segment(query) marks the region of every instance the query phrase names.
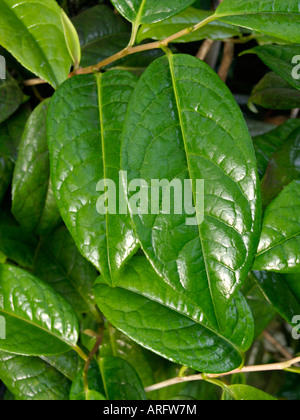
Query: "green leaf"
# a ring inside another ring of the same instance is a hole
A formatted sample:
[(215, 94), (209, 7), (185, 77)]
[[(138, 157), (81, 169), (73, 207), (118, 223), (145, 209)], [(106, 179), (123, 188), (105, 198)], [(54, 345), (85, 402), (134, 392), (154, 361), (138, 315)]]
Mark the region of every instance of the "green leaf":
[[(123, 135), (122, 156), (122, 170), (127, 172), (128, 184), (134, 179), (143, 179), (150, 187), (152, 180), (199, 180), (204, 180), (204, 222), (198, 226), (191, 226), (186, 223), (190, 216), (183, 211), (182, 215), (174, 214), (173, 201), (170, 214), (164, 214), (160, 197), (159, 214), (141, 214), (141, 208), (132, 218), (138, 238), (146, 255), (159, 275), (178, 292), (183, 293), (199, 307), (214, 328), (223, 328), (226, 322), (224, 314), (233, 295), (247, 277), (257, 247), (261, 213), (256, 163), (252, 142), (245, 122), (237, 105), (227, 87), (207, 65), (196, 58), (184, 55), (169, 56), (161, 58), (152, 63), (138, 83), (129, 106)], [(193, 221), (201, 222), (201, 215), (197, 208), (197, 214), (193, 214)], [(152, 192), (149, 187), (149, 204), (152, 200)], [(135, 193), (128, 192), (128, 202)]]
[(293, 318), (300, 314), (300, 292), (294, 287), (292, 282), (284, 276), (277, 273), (268, 272), (264, 271), (254, 271), (253, 274), (257, 283), (273, 306), (284, 319), (294, 327)]
[(299, 43), (294, 45), (264, 45), (256, 47), (250, 50), (244, 52), (243, 54), (250, 53), (255, 54), (274, 72), (279, 76), (300, 91), (300, 77), (296, 78), (295, 76), (297, 72), (295, 70), (297, 62), (294, 61), (294, 57), (299, 56), (300, 58), (300, 47)]
[[(141, 27), (138, 33), (137, 42), (139, 43), (146, 39), (162, 40), (184, 29), (195, 25), (207, 18), (213, 13), (201, 10), (191, 7), (179, 14), (160, 23), (152, 24), (146, 24)], [(229, 38), (241, 35), (239, 29), (231, 25), (217, 21), (213, 21), (199, 30), (176, 40), (176, 43), (181, 42), (192, 42), (202, 40), (208, 38), (208, 39), (217, 40)]]
[(34, 274), (49, 284), (70, 303), (77, 312), (81, 313), (90, 311), (98, 317), (94, 302), (92, 291), (92, 287), (97, 277), (97, 271), (79, 252), (72, 238), (66, 228), (63, 226), (54, 231), (53, 234), (43, 238), (35, 259), (34, 270)]
[(253, 90), (250, 97), (249, 102), (263, 107), (278, 110), (289, 110), (300, 107), (300, 92), (291, 86), (289, 83), (282, 79), (274, 73), (267, 73), (264, 77)]
[(276, 401), (277, 399), (270, 395), (256, 388), (246, 385), (234, 385), (230, 386), (226, 386), (225, 388), (225, 398), (223, 398), (227, 400), (226, 395), (229, 395), (230, 399), (242, 401), (257, 401), (261, 400), (270, 401)]
[[(248, 277), (246, 282), (242, 289), (242, 292), (244, 295), (250, 308), (254, 318), (255, 328), (255, 338), (258, 338), (266, 328), (271, 322), (276, 315), (276, 311), (274, 308), (266, 298), (261, 289), (257, 283), (257, 278), (256, 273), (259, 277), (263, 272), (251, 272)], [(273, 273), (268, 273), (264, 272), (267, 277), (273, 275)]]
[(114, 357), (103, 357), (105, 358), (100, 358), (99, 363), (101, 373), (104, 385), (106, 396), (108, 400), (146, 400), (145, 392), (141, 381), (136, 372), (128, 362), (122, 359)]
[(271, 156), (283, 146), (289, 137), (293, 135), (296, 130), (300, 129), (300, 119), (291, 119), (286, 122), (278, 127), (262, 135), (257, 136), (253, 138), (253, 141), (257, 159), (258, 166), (258, 170), (261, 177), (264, 177)]
[(216, 14), (216, 18), (231, 24), (244, 27), (249, 29), (282, 39), (292, 43), (300, 43), (300, 33), (299, 29), (300, 19), (300, 13), (298, 0), (224, 0), (217, 9)]
[(118, 11), (128, 20), (133, 23), (137, 26), (144, 23), (153, 23), (161, 21), (177, 14), (191, 5), (196, 0), (165, 0), (162, 2), (159, 0), (133, 0), (129, 2), (126, 0), (111, 0), (111, 1)]
[(100, 349), (100, 353), (101, 357), (113, 356), (121, 358), (131, 364), (138, 374), (145, 388), (146, 387), (151, 385), (156, 382), (153, 374), (153, 370), (148, 356), (149, 356), (148, 352), (125, 335), (116, 329), (110, 324), (108, 323), (107, 329), (105, 330), (102, 343)]
[(3, 80), (0, 77), (0, 123), (1, 123), (11, 116), (19, 107), (22, 103), (23, 99), (23, 94), (16, 81), (7, 73), (7, 78)]
[(6, 324), (6, 340), (0, 340), (0, 349), (9, 352), (16, 354), (29, 356), (50, 355), (60, 354), (68, 351), (76, 345), (78, 337), (78, 325), (76, 317), (70, 305), (50, 287), (29, 273), (18, 268), (6, 265), (0, 265), (0, 314), (5, 318)]
[(3, 123), (0, 126), (0, 202), (2, 201), (11, 181), (14, 167), (17, 157), (17, 153), (19, 145), (26, 122), (27, 119), (30, 113), (29, 107), (24, 104), (16, 113)]
[(71, 63), (71, 59), (65, 39), (64, 30), (61, 18), (61, 10), (55, 0), (45, 0), (37, 2), (34, 0), (28, 0), (21, 2), (14, 0), (2, 0), (0, 4), (0, 44), (4, 47), (25, 67), (55, 87), (67, 79)]
[[(48, 120), (48, 140), (50, 149), (52, 182), (56, 198), (63, 218), (81, 253), (99, 269), (109, 283), (113, 284), (114, 280), (125, 261), (135, 253), (138, 245), (131, 226), (129, 215), (100, 214), (97, 210), (97, 203), (99, 198), (104, 195), (98, 186), (99, 181), (106, 179), (113, 180), (119, 190), (120, 150), (121, 134), (129, 100), (137, 79), (129, 73), (117, 70), (101, 74), (76, 77), (69, 80), (57, 91), (51, 102)], [(118, 209), (119, 195), (117, 195), (116, 209)]]
[(16, 222), (11, 215), (1, 210), (0, 215), (0, 251), (5, 254), (7, 258), (25, 268), (32, 268), (33, 266), (35, 253), (38, 245), (38, 241), (34, 236), (29, 234), (20, 227)]
[(69, 18), (63, 10), (61, 10), (61, 16), (64, 33), (66, 42), (70, 56), (71, 56), (74, 67), (75, 70), (79, 68), (79, 66), (81, 59), (81, 49), (78, 34), (73, 24), (70, 20)]
[(243, 353), (251, 346), (254, 332), (252, 314), (242, 295), (237, 295), (236, 302), (231, 305), (227, 312), (227, 325), (222, 334), (214, 331), (210, 328), (200, 309), (190, 302), (185, 295), (176, 292), (160, 279), (144, 257), (134, 257), (124, 269), (120, 277), (116, 288), (109, 288), (100, 277), (94, 288), (97, 303), (104, 315), (113, 325), (139, 344), (172, 361), (199, 371), (219, 373), (227, 372), (239, 367), (243, 362)]
[(92, 391), (88, 390), (85, 394), (84, 392), (79, 394), (75, 397), (76, 402), (77, 401), (99, 401), (106, 400), (106, 398), (101, 394), (95, 391)]
[(60, 223), (61, 219), (54, 197), (52, 187), (50, 181), (50, 169), (49, 154), (46, 133), (46, 122), (49, 104), (48, 100), (40, 104), (32, 113), (27, 123), (22, 139), (14, 173), (12, 192), (12, 212), (17, 220), (24, 229), (29, 232), (34, 232), (40, 235), (45, 235), (49, 233)]
[(103, 385), (103, 381), (101, 376), (100, 369), (98, 363), (93, 359), (89, 367), (87, 378), (88, 386), (87, 390), (84, 383), (84, 368), (79, 371), (76, 376), (72, 384), (70, 392), (70, 400), (87, 400), (87, 395), (85, 394), (89, 391), (100, 393), (100, 395), (103, 395), (105, 391)]
[(0, 377), (6, 386), (13, 394), (17, 400), (68, 400), (69, 391), (71, 383), (70, 380), (57, 370), (44, 361), (37, 357), (26, 357), (12, 354), (0, 351)]
[(294, 180), (300, 180), (300, 164), (299, 160), (300, 152), (300, 127), (294, 130), (286, 140), (282, 147), (272, 155), (268, 165), (266, 173), (262, 181), (262, 193), (264, 206), (268, 205), (284, 188)]
[(130, 37), (130, 27), (127, 22), (117, 15), (108, 7), (104, 5), (100, 5), (88, 9), (73, 18), (73, 23), (78, 33), (82, 52), (82, 56), (81, 65), (84, 67), (94, 65), (115, 54), (124, 48), (128, 44)]
[(252, 269), (261, 271), (262, 270), (284, 273), (300, 273), (300, 181), (294, 181), (284, 189), (280, 195), (269, 205), (265, 213), (260, 242), (257, 255)]

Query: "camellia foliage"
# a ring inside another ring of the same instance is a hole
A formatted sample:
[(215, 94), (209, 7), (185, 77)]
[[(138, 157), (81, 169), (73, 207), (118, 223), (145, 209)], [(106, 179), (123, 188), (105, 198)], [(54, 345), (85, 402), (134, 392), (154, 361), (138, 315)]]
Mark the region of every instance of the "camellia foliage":
[(0, 377), (0, 399), (35, 400), (253, 400), (300, 399), (299, 359), (300, 319), (300, 119), (300, 9), (299, 0), (114, 0), (108, 1), (0, 0)]

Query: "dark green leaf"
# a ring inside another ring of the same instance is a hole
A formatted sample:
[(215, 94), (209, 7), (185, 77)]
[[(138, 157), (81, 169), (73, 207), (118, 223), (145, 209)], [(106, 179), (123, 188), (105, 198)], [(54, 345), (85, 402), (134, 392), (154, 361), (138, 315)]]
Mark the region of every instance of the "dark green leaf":
[(93, 360), (89, 367), (87, 379), (88, 385), (88, 389), (89, 390), (85, 389), (84, 380), (84, 369), (81, 369), (77, 374), (72, 384), (70, 392), (70, 400), (87, 400), (87, 394), (86, 396), (87, 391), (91, 391), (99, 393), (103, 395), (105, 391), (104, 388), (99, 366), (95, 360)]
[[(182, 55), (169, 55), (154, 62), (143, 75), (136, 88), (129, 106), (123, 135), (122, 170), (127, 171), (128, 183), (136, 179), (143, 179), (150, 187), (152, 180), (189, 180), (205, 180), (204, 203), (204, 222), (198, 226), (187, 225), (186, 219), (191, 217), (183, 211), (182, 215), (174, 214), (174, 207), (172, 202), (171, 214), (163, 214), (161, 196), (159, 214), (142, 214), (141, 209), (132, 217), (136, 232), (145, 253), (161, 277), (177, 291), (183, 293), (201, 309), (213, 327), (223, 327), (226, 322), (224, 314), (233, 295), (247, 277), (257, 246), (261, 212), (255, 159), (252, 142), (239, 108), (228, 89), (207, 65), (194, 57)], [(193, 219), (200, 223), (201, 217), (198, 207)], [(149, 204), (152, 200), (152, 192), (149, 187)], [(128, 201), (132, 199), (135, 193), (128, 193)]]
[(103, 357), (105, 358), (100, 358), (99, 363), (105, 390), (106, 396), (108, 400), (128, 400), (132, 401), (137, 400), (146, 400), (145, 392), (141, 381), (133, 367), (126, 361), (115, 357)]
[(257, 54), (266, 65), (274, 72), (279, 76), (300, 91), (300, 76), (297, 76), (296, 67), (297, 62), (294, 61), (294, 57), (300, 57), (300, 44), (294, 45), (265, 45), (259, 46), (245, 52), (246, 53), (250, 53)]
[(13, 198), (12, 207), (12, 211), (15, 217), (23, 228), (29, 232), (34, 232), (40, 235), (45, 235), (49, 233), (59, 224), (61, 219), (54, 197), (50, 179), (50, 169), (49, 154), (46, 133), (46, 123), (49, 104), (48, 100), (40, 104), (31, 115), (28, 121), (24, 132), (14, 173), (12, 193)]
[(73, 21), (78, 33), (82, 50), (82, 57), (81, 64), (83, 67), (93, 65), (115, 54), (124, 48), (128, 44), (130, 37), (130, 27), (128, 23), (114, 13), (111, 9), (104, 5), (96, 6), (83, 12), (74, 18)]
[(11, 181), (14, 167), (17, 157), (17, 152), (25, 126), (28, 116), (29, 118), (30, 111), (28, 106), (24, 104), (16, 113), (3, 123), (0, 126), (0, 202), (1, 202)]
[(300, 129), (300, 119), (290, 119), (285, 123), (274, 129), (270, 131), (265, 134), (254, 137), (253, 141), (257, 159), (259, 173), (262, 178), (264, 176), (270, 159), (274, 152), (278, 151), (285, 143), (290, 136)]
[(16, 81), (7, 73), (7, 79), (4, 80), (0, 78), (0, 123), (1, 123), (11, 116), (19, 107), (23, 100), (23, 94)]
[[(162, 40), (186, 28), (197, 24), (211, 15), (211, 13), (193, 8), (189, 8), (181, 13), (160, 23), (144, 25), (140, 28), (137, 39), (139, 43), (146, 39)], [(202, 40), (207, 38), (209, 39), (216, 40), (229, 38), (240, 35), (240, 32), (238, 28), (222, 22), (214, 21), (205, 26), (199, 30), (176, 40), (176, 42), (192, 42)]]
[(277, 273), (271, 273), (260, 271), (262, 272), (255, 271), (253, 273), (255, 277), (257, 282), (273, 306), (287, 322), (294, 326), (293, 319), (296, 316), (300, 314), (300, 295), (299, 290), (293, 288), (293, 284), (287, 279), (283, 276)]
[(53, 234), (43, 238), (37, 255), (35, 259), (34, 274), (49, 284), (68, 301), (69, 301), (74, 309), (79, 312), (87, 312), (88, 310), (97, 315), (92, 292), (92, 287), (97, 277), (97, 271), (79, 252), (71, 236), (65, 227), (59, 227)]
[(291, 86), (289, 83), (282, 79), (274, 73), (268, 73), (259, 83), (254, 89), (251, 94), (249, 102), (267, 108), (279, 110), (289, 110), (300, 107), (300, 92)]
[(31, 0), (20, 2), (16, 0), (2, 0), (0, 4), (0, 44), (6, 48), (10, 53), (28, 69), (55, 87), (67, 79), (71, 63), (71, 59), (65, 38), (61, 15), (62, 13), (55, 0), (46, 0), (38, 2)]
[(296, 128), (289, 136), (281, 148), (272, 155), (265, 176), (262, 181), (262, 188), (263, 202), (264, 206), (268, 205), (284, 188), (294, 180), (300, 180), (300, 128)]
[[(102, 74), (83, 76), (72, 78), (59, 89), (52, 100), (49, 112), (48, 125), (48, 138), (50, 149), (53, 187), (62, 216), (78, 247), (82, 254), (98, 268), (110, 284), (114, 283), (114, 278), (125, 261), (136, 252), (137, 242), (132, 229), (129, 215), (100, 214), (97, 210), (97, 200), (104, 195), (102, 191), (97, 192), (99, 180), (108, 179), (114, 181), (118, 191), (119, 182), (121, 133), (129, 100), (137, 79), (129, 73), (115, 70)], [(117, 195), (117, 208), (119, 201), (119, 195)]]
[(35, 253), (38, 245), (37, 239), (32, 235), (30, 235), (21, 228), (16, 222), (11, 215), (5, 212), (1, 211), (0, 214), (0, 250), (7, 258), (25, 268), (32, 268), (33, 266)]
[(185, 295), (175, 291), (160, 279), (144, 257), (134, 257), (128, 264), (122, 273), (116, 288), (109, 288), (100, 277), (94, 289), (96, 300), (101, 310), (110, 322), (136, 342), (162, 356), (172, 361), (204, 372), (217, 373), (230, 371), (240, 366), (243, 360), (242, 353), (251, 346), (253, 337), (253, 319), (250, 310), (243, 297), (238, 295), (235, 304), (231, 305), (227, 312), (227, 326), (222, 335), (211, 329), (199, 308), (192, 304)]
[(300, 273), (300, 181), (295, 181), (288, 186), (282, 192), (268, 207), (265, 213), (260, 242), (257, 255), (254, 264), (254, 270), (262, 270), (279, 272), (284, 273)]
[(300, 43), (300, 33), (299, 29), (300, 23), (300, 14), (298, 0), (224, 0), (217, 9), (216, 16), (221, 20), (234, 25), (241, 26), (259, 32), (294, 43)]
[(27, 357), (9, 354), (1, 351), (0, 354), (0, 378), (14, 395), (17, 400), (68, 400), (69, 391), (71, 383), (64, 375), (44, 361), (37, 357)]
[(0, 265), (0, 314), (4, 317), (6, 324), (6, 340), (0, 340), (0, 349), (11, 353), (23, 355), (51, 355), (60, 354), (68, 351), (76, 345), (78, 337), (78, 326), (76, 317), (70, 305), (51, 288), (40, 280), (25, 271), (18, 268), (6, 265)]

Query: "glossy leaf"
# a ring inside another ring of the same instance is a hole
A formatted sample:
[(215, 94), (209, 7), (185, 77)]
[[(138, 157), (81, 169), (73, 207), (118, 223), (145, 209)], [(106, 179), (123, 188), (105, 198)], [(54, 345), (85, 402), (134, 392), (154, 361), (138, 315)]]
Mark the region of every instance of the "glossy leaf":
[[(112, 71), (104, 74), (91, 75), (73, 78), (64, 84), (57, 92), (51, 102), (48, 120), (48, 140), (50, 149), (52, 182), (56, 198), (63, 218), (81, 253), (98, 268), (110, 284), (114, 283), (114, 278), (123, 264), (137, 250), (137, 242), (132, 229), (129, 215), (100, 214), (97, 210), (97, 202), (104, 192), (97, 191), (99, 181), (109, 179), (119, 186), (120, 152), (121, 133), (129, 100), (137, 79), (129, 73), (120, 71)], [(119, 201), (119, 196), (117, 196), (117, 206)]]
[(78, 394), (75, 398), (76, 401), (102, 401), (107, 399), (101, 394), (95, 391), (88, 390), (86, 393), (82, 393)]
[(27, 357), (15, 355), (0, 351), (0, 377), (10, 391), (13, 393), (17, 400), (68, 400), (68, 396), (71, 383), (70, 380), (57, 370), (41, 359), (37, 357)]
[(250, 98), (249, 102), (263, 107), (278, 110), (289, 110), (300, 107), (300, 92), (291, 86), (289, 83), (282, 79), (274, 73), (268, 73), (259, 83), (252, 92)]
[(76, 345), (78, 336), (78, 327), (76, 317), (70, 305), (51, 288), (40, 280), (25, 271), (18, 268), (6, 265), (0, 265), (0, 314), (5, 318), (6, 324), (6, 340), (0, 340), (0, 349), (11, 353), (30, 356), (33, 355), (52, 355), (64, 353)]
[(254, 48), (245, 52), (255, 54), (274, 72), (279, 76), (300, 91), (300, 75), (297, 79), (297, 76), (296, 66), (298, 62), (294, 61), (294, 57), (299, 56), (300, 58), (300, 44), (294, 45), (262, 45)]
[(276, 398), (272, 397), (272, 396), (256, 388), (248, 386), (249, 385), (232, 385), (230, 386), (226, 386), (225, 391), (225, 397), (224, 399), (228, 399), (226, 396), (229, 396), (229, 399), (230, 399), (241, 401), (258, 401), (262, 400), (269, 401), (276, 401)]
[(239, 367), (243, 361), (242, 353), (250, 347), (253, 339), (253, 318), (243, 296), (237, 296), (236, 303), (231, 305), (227, 313), (227, 326), (222, 335), (211, 329), (199, 308), (192, 304), (185, 295), (175, 291), (160, 279), (144, 257), (135, 257), (128, 264), (123, 271), (116, 288), (109, 288), (100, 277), (94, 288), (97, 303), (103, 313), (113, 325), (139, 344), (170, 360), (203, 372), (217, 373), (229, 371)]
[(19, 107), (23, 100), (23, 94), (20, 88), (15, 80), (7, 72), (7, 79), (4, 80), (0, 78), (0, 123), (1, 123), (11, 116)]
[(273, 154), (269, 162), (265, 176), (262, 181), (262, 186), (263, 204), (268, 205), (272, 200), (276, 198), (283, 189), (294, 180), (300, 180), (300, 128), (296, 128), (290, 135), (280, 149)]
[(12, 195), (13, 199), (12, 206), (12, 211), (15, 217), (24, 229), (29, 232), (34, 232), (40, 235), (44, 235), (51, 232), (61, 221), (60, 215), (55, 200), (50, 180), (50, 169), (49, 154), (46, 133), (46, 123), (49, 104), (48, 100), (40, 104), (31, 115), (24, 131), (18, 157), (15, 168), (13, 180)]
[(60, 227), (47, 237), (43, 238), (35, 259), (34, 270), (34, 274), (49, 284), (70, 303), (75, 310), (81, 313), (90, 311), (98, 317), (95, 307), (92, 291), (92, 287), (97, 277), (97, 271), (79, 252), (71, 236), (65, 227)]
[(2, 211), (0, 213), (0, 251), (10, 260), (16, 263), (25, 268), (32, 268), (33, 266), (35, 253), (38, 245), (38, 242), (34, 235), (30, 235), (19, 226), (11, 215), (6, 212)]
[(130, 27), (128, 23), (114, 13), (111, 9), (104, 5), (100, 5), (91, 8), (79, 14), (73, 19), (73, 23), (78, 33), (82, 52), (82, 56), (81, 65), (84, 67), (93, 65), (115, 54), (124, 48), (128, 44), (130, 37)]
[(177, 14), (192, 4), (195, 0), (166, 0), (162, 3), (161, 1), (157, 0), (133, 0), (129, 2), (126, 0), (110, 0), (116, 8), (125, 18), (131, 22), (133, 22), (137, 25), (144, 23), (153, 23), (161, 21)]
[(101, 373), (104, 385), (106, 396), (108, 400), (128, 400), (132, 401), (137, 400), (146, 400), (145, 392), (141, 381), (133, 367), (126, 361), (122, 359), (114, 357), (106, 357), (104, 358), (100, 358), (99, 363)]
[(300, 119), (291, 119), (286, 122), (273, 130), (261, 135), (254, 137), (253, 140), (255, 150), (257, 158), (258, 168), (259, 173), (262, 178), (264, 176), (270, 159), (272, 155), (280, 149), (285, 143), (290, 136), (300, 129)]
[[(143, 179), (150, 186), (152, 180), (204, 180), (205, 185), (204, 200), (204, 222), (198, 226), (190, 226), (185, 222), (190, 216), (183, 211), (182, 215), (174, 214), (173, 202), (170, 214), (163, 214), (161, 197), (159, 214), (141, 214), (141, 209), (132, 218), (136, 232), (145, 253), (158, 274), (177, 291), (184, 294), (201, 308), (213, 327), (222, 328), (226, 322), (224, 314), (233, 295), (247, 277), (257, 246), (261, 212), (255, 158), (252, 143), (245, 123), (238, 107), (228, 89), (206, 64), (195, 58), (183, 55), (169, 55), (154, 62), (143, 75), (136, 88), (129, 106), (123, 135), (122, 158), (122, 170), (127, 172), (128, 186), (133, 179)], [(129, 203), (135, 193), (128, 193)], [(149, 204), (153, 200), (149, 190)], [(202, 218), (197, 210), (197, 221)], [(230, 123), (234, 117), (234, 126)]]
[(216, 17), (228, 23), (246, 28), (285, 40), (289, 42), (300, 43), (300, 37), (299, 27), (300, 23), (300, 13), (298, 0), (223, 0), (216, 12)]
[[(137, 41), (139, 43), (146, 39), (162, 40), (184, 29), (197, 24), (211, 15), (211, 13), (206, 11), (196, 9), (192, 7), (160, 23), (152, 24), (146, 24), (141, 27), (138, 34)], [(216, 40), (230, 38), (241, 34), (238, 28), (228, 24), (218, 21), (213, 21), (199, 30), (176, 40), (176, 42), (192, 42), (202, 40), (207, 38), (209, 39)]]
[(254, 270), (264, 270), (285, 273), (300, 273), (300, 181), (295, 181), (288, 186), (282, 192), (268, 207), (265, 213), (260, 242), (254, 266)]
[(0, 44), (6, 48), (22, 65), (55, 87), (62, 83), (67, 78), (71, 63), (71, 59), (65, 38), (64, 30), (61, 18), (61, 10), (55, 0), (45, 0), (37, 2), (33, 0), (20, 1), (14, 0), (2, 0), (0, 6)]
[(75, 69), (78, 69), (81, 59), (81, 49), (78, 34), (73, 24), (70, 20), (66, 14), (62, 9), (61, 14), (61, 18), (64, 32), (65, 38), (69, 53), (72, 59), (73, 64)]
[(30, 109), (27, 105), (23, 105), (16, 113), (3, 123), (0, 126), (0, 202), (2, 201), (12, 178), (14, 167), (17, 157), (17, 153), (19, 145), (27, 119), (30, 113)]
[(298, 289), (293, 287), (293, 283), (284, 276), (277, 273), (268, 272), (260, 271), (262, 272), (254, 271), (253, 273), (255, 277), (256, 281), (266, 296), (273, 306), (280, 314), (284, 319), (294, 327), (293, 320), (294, 317), (299, 315), (300, 307), (300, 294)]

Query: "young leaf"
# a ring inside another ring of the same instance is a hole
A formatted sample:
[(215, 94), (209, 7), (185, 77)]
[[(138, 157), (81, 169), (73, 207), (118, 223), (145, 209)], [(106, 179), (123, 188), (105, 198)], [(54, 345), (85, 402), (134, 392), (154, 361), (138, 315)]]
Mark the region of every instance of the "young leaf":
[(231, 24), (244, 27), (249, 29), (282, 39), (292, 43), (300, 43), (300, 33), (299, 29), (300, 21), (300, 13), (298, 0), (223, 0), (216, 12), (216, 18)]
[(300, 119), (291, 119), (286, 122), (273, 130), (261, 135), (259, 135), (253, 138), (253, 141), (257, 159), (259, 175), (262, 177), (264, 176), (271, 156), (283, 146), (288, 138), (297, 130), (300, 129)]
[(7, 73), (7, 78), (4, 80), (0, 78), (0, 123), (1, 123), (11, 116), (19, 107), (23, 100), (23, 94), (16, 81)]
[(300, 155), (300, 128), (298, 128), (293, 131), (280, 149), (273, 154), (269, 162), (267, 170), (262, 182), (262, 193), (264, 206), (266, 206), (289, 184), (294, 180), (300, 180), (300, 163), (299, 159)]
[(73, 23), (78, 33), (82, 52), (81, 66), (85, 67), (93, 65), (117, 53), (121, 50), (128, 44), (130, 37), (130, 25), (119, 16), (118, 16), (108, 7), (104, 5), (99, 5), (86, 10), (78, 15), (73, 19)]
[(99, 182), (108, 179), (115, 182), (116, 190), (119, 190), (120, 150), (121, 134), (129, 100), (137, 79), (129, 73), (116, 70), (101, 74), (76, 77), (69, 80), (57, 91), (51, 102), (48, 120), (48, 139), (50, 148), (52, 181), (56, 198), (63, 218), (81, 253), (99, 269), (108, 282), (112, 285), (119, 270), (126, 260), (135, 253), (138, 245), (131, 226), (129, 215), (119, 215), (119, 194), (117, 194), (116, 208), (112, 212), (97, 211), (97, 203), (99, 198), (105, 196), (103, 188), (99, 186)]
[[(197, 24), (210, 16), (213, 13), (191, 7), (177, 15), (174, 16), (160, 23), (143, 25), (138, 32), (137, 41), (139, 43), (146, 39), (162, 40), (190, 26), (191, 27)], [(237, 27), (218, 21), (213, 21), (199, 30), (176, 40), (176, 43), (181, 42), (192, 42), (202, 40), (207, 38), (209, 39), (216, 40), (229, 38), (241, 35), (240, 31)]]
[(23, 66), (51, 84), (55, 88), (65, 80), (67, 79), (71, 63), (71, 58), (65, 38), (61, 17), (61, 10), (55, 0), (45, 0), (37, 2), (33, 0), (27, 0), (22, 2), (15, 0), (2, 0), (0, 4), (0, 44), (8, 50)]
[(30, 110), (28, 106), (24, 105), (13, 115), (10, 118), (0, 125), (0, 202), (2, 201), (12, 178), (14, 166), (17, 158), (18, 149), (27, 119), (30, 114)]
[[(224, 314), (233, 295), (247, 277), (257, 247), (261, 213), (256, 163), (252, 142), (245, 122), (237, 105), (228, 89), (208, 66), (196, 58), (185, 55), (168, 55), (157, 60), (151, 64), (138, 83), (129, 106), (123, 134), (122, 157), (122, 170), (127, 172), (128, 184), (133, 180), (143, 179), (150, 187), (152, 180), (178, 181), (182, 185), (185, 180), (204, 180), (204, 220), (202, 224), (200, 210), (193, 214), (196, 225), (189, 225), (190, 215), (182, 208), (182, 214), (175, 214), (173, 200), (170, 211), (163, 211), (161, 196), (159, 203), (159, 214), (142, 214), (141, 208), (132, 217), (136, 232), (145, 253), (158, 274), (177, 291), (185, 294), (202, 310), (213, 327), (222, 329), (226, 323)], [(152, 203), (153, 193), (149, 187), (148, 202)], [(128, 192), (128, 202), (134, 198), (134, 192)], [(193, 184), (194, 205), (196, 194)], [(234, 118), (235, 124), (230, 123)]]
[(252, 269), (261, 271), (263, 270), (284, 273), (300, 273), (300, 181), (294, 181), (284, 189), (280, 195), (269, 205), (265, 213), (260, 242), (257, 255)]
[(61, 12), (61, 16), (64, 33), (66, 42), (70, 56), (71, 56), (74, 67), (75, 70), (79, 68), (79, 66), (81, 59), (81, 49), (78, 35), (74, 26), (67, 15), (66, 14), (62, 9)]
[(300, 57), (300, 44), (295, 44), (293, 45), (262, 45), (254, 48), (250, 50), (244, 52), (243, 54), (250, 53), (255, 54), (274, 72), (279, 76), (300, 91), (300, 79), (294, 69), (296, 69), (296, 62), (294, 62), (294, 57)]
[(294, 326), (293, 321), (294, 317), (300, 314), (300, 292), (293, 285), (292, 281), (290, 281), (284, 276), (277, 273), (268, 272), (262, 271), (254, 271), (253, 274), (256, 281), (265, 295), (274, 307), (285, 320), (293, 326)]
[(0, 350), (10, 352), (15, 354), (31, 356), (50, 355), (60, 354), (68, 351), (76, 345), (78, 337), (78, 325), (76, 317), (70, 305), (50, 287), (29, 273), (18, 268), (6, 265), (0, 265), (0, 315), (4, 317), (6, 324), (6, 340), (0, 340)]
[(32, 268), (33, 266), (35, 253), (38, 245), (38, 242), (34, 235), (30, 235), (19, 226), (11, 215), (1, 210), (0, 215), (0, 251), (10, 260), (16, 263), (25, 268)]
[(0, 377), (6, 386), (18, 400), (68, 400), (69, 391), (71, 384), (70, 380), (57, 370), (41, 359), (37, 357), (26, 357), (12, 354), (0, 351)]
[(97, 304), (105, 316), (113, 325), (139, 344), (172, 361), (204, 372), (216, 373), (227, 372), (239, 367), (243, 361), (243, 354), (252, 344), (254, 329), (252, 314), (243, 297), (239, 294), (224, 316), (227, 320), (227, 325), (222, 334), (211, 329), (200, 309), (191, 303), (184, 294), (176, 292), (160, 279), (144, 257), (134, 257), (125, 267), (120, 276), (117, 287), (113, 288), (108, 287), (100, 277), (94, 288)]
[(251, 94), (249, 101), (250, 104), (254, 104), (259, 105), (263, 107), (278, 110), (289, 110), (300, 107), (300, 92), (291, 86), (289, 83), (282, 79), (274, 73), (268, 73), (258, 84), (254, 89)]
[(40, 104), (32, 113), (27, 123), (23, 136), (14, 173), (12, 191), (12, 212), (17, 220), (24, 229), (29, 232), (33, 232), (39, 235), (45, 235), (49, 233), (60, 223), (61, 219), (54, 197), (52, 187), (50, 181), (50, 169), (49, 154), (46, 133), (46, 122), (49, 104), (48, 100)]
[(53, 234), (43, 238), (35, 259), (34, 270), (34, 274), (49, 284), (68, 301), (77, 312), (81, 313), (90, 311), (98, 317), (94, 302), (92, 291), (92, 287), (97, 277), (97, 271), (79, 252), (74, 242), (67, 229), (63, 226), (54, 231)]
[(246, 385), (233, 385), (229, 386), (225, 386), (225, 391), (223, 399), (225, 400), (230, 399), (228, 400), (249, 401), (258, 401), (262, 400), (269, 401), (277, 401), (277, 399), (266, 393), (256, 388)]
[(111, 0), (111, 1), (118, 11), (129, 21), (134, 23), (137, 27), (141, 24), (146, 23), (153, 23), (161, 21), (177, 14), (188, 7), (195, 2), (192, 0), (164, 0), (163, 2), (155, 0), (133, 0), (129, 2), (126, 0)]
[(146, 400), (146, 397), (144, 389), (140, 379), (133, 367), (126, 361), (122, 359), (114, 357), (105, 357), (99, 359), (99, 364), (105, 390), (105, 393), (108, 400), (128, 400), (132, 401), (137, 400)]

